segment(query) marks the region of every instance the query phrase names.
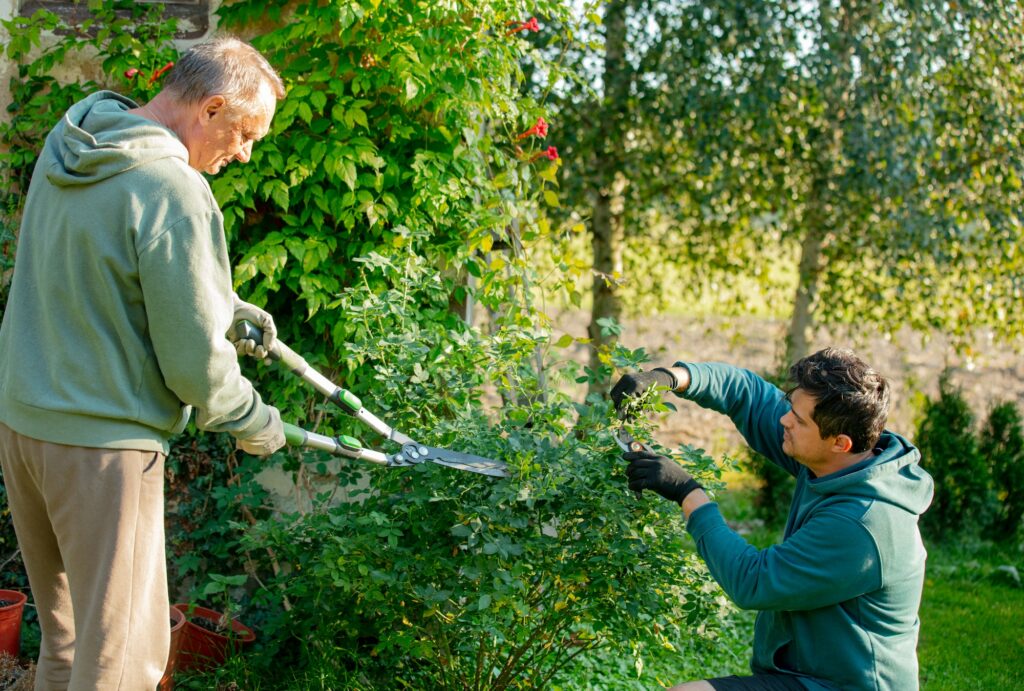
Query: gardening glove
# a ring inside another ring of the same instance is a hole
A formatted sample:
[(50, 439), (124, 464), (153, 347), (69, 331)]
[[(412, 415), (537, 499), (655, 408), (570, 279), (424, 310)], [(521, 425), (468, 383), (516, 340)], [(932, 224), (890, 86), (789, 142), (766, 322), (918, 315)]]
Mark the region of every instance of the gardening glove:
[(267, 406), (269, 413), (269, 418), (265, 426), (258, 432), (244, 439), (236, 439), (236, 445), (238, 449), (256, 456), (268, 456), (285, 445), (285, 434), (279, 411), (274, 406)]
[(675, 374), (665, 368), (656, 368), (650, 371), (634, 373), (623, 375), (614, 386), (610, 392), (610, 396), (618, 412), (623, 415), (626, 402), (630, 398), (639, 396), (649, 389), (655, 386), (664, 386), (674, 390), (678, 384)]
[(629, 481), (628, 486), (630, 490), (638, 491), (646, 489), (654, 491), (669, 500), (679, 504), (694, 490), (703, 488), (680, 464), (671, 459), (647, 451), (625, 452), (622, 457), (629, 462), (626, 470)]
[[(268, 312), (252, 304), (242, 301), (236, 294), (232, 293), (234, 313), (231, 326), (228, 332), (228, 337), (234, 345), (238, 355), (249, 355), (263, 360), (265, 364), (271, 364), (269, 354), (275, 342), (277, 333), (276, 326), (272, 317)], [(262, 344), (251, 339), (239, 338), (233, 326), (242, 320), (246, 320), (260, 328), (263, 334)]]

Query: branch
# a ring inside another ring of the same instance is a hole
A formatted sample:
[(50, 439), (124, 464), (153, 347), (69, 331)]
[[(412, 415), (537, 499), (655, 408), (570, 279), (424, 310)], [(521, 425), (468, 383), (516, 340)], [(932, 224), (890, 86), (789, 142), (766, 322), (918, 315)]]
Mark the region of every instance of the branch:
[(17, 559), (20, 553), (20, 548), (17, 548), (0, 566), (0, 573), (9, 564), (16, 559)]

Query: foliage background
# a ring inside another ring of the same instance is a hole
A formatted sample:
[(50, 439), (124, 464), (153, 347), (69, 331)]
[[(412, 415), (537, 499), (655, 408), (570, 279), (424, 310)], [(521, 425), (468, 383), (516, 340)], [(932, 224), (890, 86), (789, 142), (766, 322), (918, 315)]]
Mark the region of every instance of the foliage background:
[[(982, 323), (1018, 343), (1008, 315), (1019, 290), (1018, 74), (996, 56), (1019, 49), (1011, 4), (959, 3), (951, 34), (927, 2), (911, 28), (897, 21), (911, 6), (888, 2), (871, 11), (803, 14), (809, 3), (674, 3), (448, 2), (359, 0), (321, 3), (230, 2), (219, 10), (220, 26), (247, 34), (278, 68), (288, 87), (269, 135), (246, 166), (231, 166), (210, 181), (225, 213), (239, 292), (275, 313), (282, 339), (392, 425), (425, 442), (503, 458), (513, 470), (509, 482), (495, 482), (433, 466), (383, 472), (309, 453), (280, 453), (268, 463), (234, 454), (228, 440), (192, 431), (176, 441), (169, 474), (171, 568), (179, 595), (236, 612), (261, 630), (255, 655), (216, 675), (254, 688), (563, 686), (637, 688), (678, 680), (686, 660), (712, 660), (691, 675), (715, 668), (713, 648), (742, 649), (750, 619), (734, 613), (692, 552), (677, 513), (649, 498), (637, 503), (623, 488), (620, 461), (608, 433), (612, 415), (598, 393), (615, 371), (646, 366), (650, 353), (616, 346), (619, 313), (595, 312), (587, 338), (556, 335), (550, 307), (597, 305), (615, 287), (634, 309), (788, 314), (809, 268), (836, 321), (858, 314), (884, 324), (899, 319), (965, 337)], [(36, 153), (56, 113), (96, 88), (112, 88), (145, 102), (160, 86), (148, 78), (177, 57), (171, 24), (136, 3), (93, 2), (96, 24), (64, 29), (56, 46), (43, 48), (58, 20), (46, 14), (8, 24), (7, 55), (20, 64), (9, 121), (1, 124), (3, 268), (13, 263), (19, 205)], [(289, 419), (324, 433), (366, 434), (285, 373), (251, 361), (244, 370)], [(928, 84), (894, 78), (893, 63), (861, 62), (865, 79), (852, 80), (849, 35), (861, 36), (883, 62), (908, 53), (932, 29), (945, 40), (931, 57), (953, 65)], [(78, 54), (97, 55), (103, 77), (82, 83), (57, 81), (53, 69)], [(674, 449), (714, 490), (724, 467), (694, 448)], [(261, 481), (269, 465), (292, 481), (284, 508)], [(799, 264), (808, 232), (829, 260), (823, 267)], [(542, 117), (551, 124), (547, 137), (522, 136)], [(803, 30), (815, 33), (819, 52), (799, 48)], [(568, 356), (578, 346), (593, 355), (586, 364)], [(568, 163), (540, 155), (555, 144)], [(540, 17), (539, 31), (521, 29), (530, 16)], [(207, 689), (209, 678), (183, 681)]]
[[(434, 467), (382, 473), (310, 454), (282, 453), (270, 461), (294, 479), (295, 509), (280, 512), (257, 477), (267, 464), (235, 455), (223, 442), (194, 431), (175, 441), (177, 452), (169, 465), (171, 569), (179, 592), (242, 615), (261, 629), (261, 653), (244, 673), (253, 679), (310, 669), (282, 682), (308, 689), (306, 673), (371, 685), (490, 687), (545, 685), (589, 651), (611, 647), (641, 670), (651, 649), (710, 645), (716, 627), (713, 614), (728, 609), (685, 544), (679, 516), (657, 502), (634, 503), (621, 485), (605, 401), (574, 402), (549, 384), (588, 377), (574, 362), (558, 365), (544, 315), (533, 307), (531, 252), (551, 233), (542, 207), (558, 202), (553, 192), (559, 160), (538, 156), (546, 142), (522, 135), (547, 112), (521, 89), (523, 65), (541, 59), (518, 30), (531, 12), (568, 17), (560, 3), (394, 4), (369, 2), (296, 5), (287, 9), (240, 1), (220, 9), (220, 26), (243, 31), (275, 63), (288, 87), (268, 138), (257, 147), (248, 166), (234, 166), (210, 181), (224, 212), (240, 292), (276, 314), (281, 338), (333, 380), (341, 382), (389, 423), (423, 441), (500, 457), (512, 467), (511, 480), (499, 483)], [(45, 12), (9, 23), (8, 55), (21, 63), (3, 162), (13, 184), (4, 206), (10, 257), (20, 197), (52, 112), (101, 87), (116, 88), (144, 102), (160, 85), (148, 78), (175, 57), (172, 25), (130, 3), (98, 3), (96, 24), (65, 28)], [(324, 433), (362, 433), (293, 380), (253, 363), (245, 368), (288, 418)], [(99, 54), (105, 74), (101, 82), (61, 84), (50, 74), (70, 53), (85, 50)], [(718, 468), (697, 450), (682, 450), (712, 487)], [(604, 367), (640, 365), (645, 354), (609, 349)], [(466, 323), (469, 300), (488, 315), (483, 329)], [(484, 389), (503, 401), (499, 411), (482, 405)], [(42, 38), (58, 28), (58, 46), (44, 48)], [(682, 633), (705, 621), (700, 637)]]

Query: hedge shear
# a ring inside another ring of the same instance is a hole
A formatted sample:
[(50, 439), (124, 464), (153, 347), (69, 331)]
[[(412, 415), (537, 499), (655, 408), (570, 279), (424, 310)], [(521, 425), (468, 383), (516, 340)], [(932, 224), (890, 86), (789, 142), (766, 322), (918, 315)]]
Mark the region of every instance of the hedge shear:
[[(285, 366), (294, 374), (309, 384), (348, 414), (356, 418), (390, 441), (402, 445), (399, 452), (390, 454), (364, 447), (358, 439), (345, 435), (332, 437), (308, 431), (289, 423), (284, 423), (286, 441), (289, 445), (317, 449), (332, 454), (392, 467), (410, 466), (428, 462), (494, 477), (508, 477), (506, 463), (478, 456), (420, 444), (401, 432), (391, 427), (365, 408), (358, 397), (335, 384), (309, 365), (303, 358), (278, 339), (267, 356)], [(243, 320), (236, 323), (234, 327), (238, 338), (262, 341), (262, 331), (250, 322)]]

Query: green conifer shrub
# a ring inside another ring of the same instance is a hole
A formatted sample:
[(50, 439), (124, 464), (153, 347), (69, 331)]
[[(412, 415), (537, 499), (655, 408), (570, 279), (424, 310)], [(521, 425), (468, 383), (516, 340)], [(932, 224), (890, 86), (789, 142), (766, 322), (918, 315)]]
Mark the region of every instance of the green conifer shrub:
[(989, 466), (998, 500), (998, 506), (994, 517), (992, 535), (998, 539), (1012, 539), (1021, 531), (1024, 514), (1024, 427), (1020, 410), (1013, 402), (1008, 401), (996, 405), (990, 410), (987, 420), (981, 432), (980, 453), (986, 460)]

